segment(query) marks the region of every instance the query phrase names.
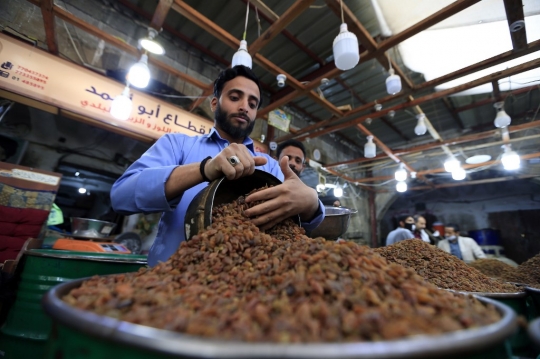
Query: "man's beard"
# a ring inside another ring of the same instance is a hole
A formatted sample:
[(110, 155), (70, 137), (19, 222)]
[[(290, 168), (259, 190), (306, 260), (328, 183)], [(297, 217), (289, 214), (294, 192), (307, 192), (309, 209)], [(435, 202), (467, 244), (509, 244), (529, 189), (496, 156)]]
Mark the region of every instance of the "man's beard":
[(300, 171), (299, 171), (295, 168), (293, 166), (289, 166), (292, 171), (299, 177), (300, 177)]
[[(249, 136), (253, 130), (256, 121), (251, 121), (247, 115), (243, 113), (236, 113), (230, 114), (225, 111), (223, 111), (218, 102), (215, 112), (215, 120), (218, 127), (234, 139), (242, 140)], [(235, 126), (232, 121), (232, 117), (237, 117), (244, 118), (248, 123), (247, 127)]]

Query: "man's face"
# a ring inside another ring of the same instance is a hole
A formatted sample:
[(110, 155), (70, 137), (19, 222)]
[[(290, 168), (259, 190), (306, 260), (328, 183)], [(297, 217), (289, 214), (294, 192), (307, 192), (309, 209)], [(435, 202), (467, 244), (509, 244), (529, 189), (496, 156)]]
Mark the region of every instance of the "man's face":
[(412, 230), (412, 226), (414, 225), (414, 218), (411, 216), (410, 216), (406, 218), (404, 222), (400, 222), (400, 226), (407, 229)]
[(289, 166), (294, 173), (299, 177), (304, 168), (304, 156), (302, 151), (300, 148), (293, 146), (289, 146), (284, 148), (280, 154), (279, 161), (284, 156), (289, 156)]
[(419, 217), (416, 223), (415, 224), (416, 228), (420, 230), (426, 228), (426, 221), (424, 217)]
[(456, 236), (456, 238), (459, 234), (459, 232), (455, 231), (453, 227), (445, 227), (445, 237), (449, 237)]
[(242, 140), (252, 132), (255, 123), (255, 119), (260, 98), (259, 90), (256, 83), (242, 76), (239, 76), (225, 83), (220, 98), (213, 98), (211, 103), (215, 116), (216, 126), (227, 134), (233, 139), (238, 140)]

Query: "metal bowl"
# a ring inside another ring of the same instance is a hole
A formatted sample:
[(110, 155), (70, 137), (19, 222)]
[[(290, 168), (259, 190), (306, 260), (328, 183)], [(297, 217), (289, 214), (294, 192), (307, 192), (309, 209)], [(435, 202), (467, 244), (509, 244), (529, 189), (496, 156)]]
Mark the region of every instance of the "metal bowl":
[[(62, 331), (77, 336), (78, 341), (87, 348), (93, 344), (118, 348), (118, 347), (151, 353), (153, 358), (275, 358), (302, 358), (377, 359), (462, 357), (466, 354), (499, 350), (505, 339), (512, 335), (517, 327), (516, 315), (512, 309), (505, 305), (487, 298), (477, 297), (481, 302), (493, 305), (501, 314), (501, 321), (482, 327), (452, 332), (440, 335), (419, 335), (397, 340), (374, 342), (288, 344), (266, 343), (253, 343), (202, 338), (131, 323), (81, 310), (71, 306), (61, 300), (71, 290), (80, 286), (85, 279), (79, 279), (53, 287), (44, 297), (42, 303), (45, 310), (57, 324), (70, 329)], [(64, 343), (56, 343), (60, 349)]]
[(325, 206), (325, 217), (321, 224), (311, 232), (310, 237), (314, 238), (318, 237), (322, 237), (328, 240), (335, 240), (347, 231), (349, 224), (351, 214), (357, 214), (356, 210), (343, 207), (339, 207)]
[(87, 238), (91, 239), (96, 238), (104, 238), (108, 237), (112, 231), (116, 226), (116, 224), (111, 222), (103, 221), (92, 219), (75, 217), (71, 217), (72, 235), (79, 238)]
[[(280, 180), (271, 174), (260, 170), (256, 170), (251, 176), (243, 177), (236, 180), (229, 180), (224, 177), (213, 181), (195, 196), (188, 207), (185, 217), (184, 223), (185, 239), (189, 240), (201, 230), (207, 228), (212, 222), (212, 207), (218, 205), (231, 202), (239, 197), (247, 194), (251, 191), (266, 186), (274, 186), (282, 183)], [(294, 216), (293, 220), (300, 226), (300, 220), (299, 216)]]

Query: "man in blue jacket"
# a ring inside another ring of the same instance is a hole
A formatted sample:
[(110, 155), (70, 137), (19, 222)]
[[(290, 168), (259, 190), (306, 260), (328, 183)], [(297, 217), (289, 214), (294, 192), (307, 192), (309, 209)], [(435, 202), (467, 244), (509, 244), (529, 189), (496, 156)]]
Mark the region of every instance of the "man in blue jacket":
[(287, 155), (280, 159), (279, 163), (266, 154), (256, 153), (252, 141), (249, 136), (253, 129), (257, 111), (261, 103), (261, 91), (258, 79), (249, 68), (241, 66), (222, 71), (214, 83), (214, 96), (211, 102), (211, 108), (215, 115), (214, 126), (209, 134), (192, 137), (181, 134), (168, 134), (163, 136), (138, 160), (132, 164), (113, 186), (111, 193), (112, 206), (116, 212), (123, 214), (163, 212), (159, 225), (158, 233), (149, 253), (148, 264), (152, 266), (168, 259), (185, 239), (183, 226), (187, 209), (193, 197), (211, 181), (223, 177), (232, 180), (251, 175), (256, 168), (267, 171), (284, 182), (280, 185), (257, 192), (247, 197), (246, 202), (265, 200), (263, 204), (255, 206), (245, 211), (246, 216), (253, 218), (253, 223), (264, 230), (293, 215), (299, 215), (304, 228), (309, 231), (317, 227), (324, 219), (324, 207), (319, 200), (315, 190), (305, 185), (289, 167)]

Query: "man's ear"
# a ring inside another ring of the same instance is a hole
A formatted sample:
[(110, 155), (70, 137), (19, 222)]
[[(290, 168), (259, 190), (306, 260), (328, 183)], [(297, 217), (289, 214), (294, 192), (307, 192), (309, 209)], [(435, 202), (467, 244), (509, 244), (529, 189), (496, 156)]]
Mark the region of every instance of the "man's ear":
[(211, 111), (214, 112), (215, 112), (215, 111), (217, 107), (218, 102), (218, 98), (217, 97), (213, 97), (211, 100)]

